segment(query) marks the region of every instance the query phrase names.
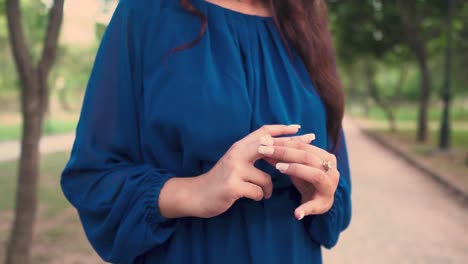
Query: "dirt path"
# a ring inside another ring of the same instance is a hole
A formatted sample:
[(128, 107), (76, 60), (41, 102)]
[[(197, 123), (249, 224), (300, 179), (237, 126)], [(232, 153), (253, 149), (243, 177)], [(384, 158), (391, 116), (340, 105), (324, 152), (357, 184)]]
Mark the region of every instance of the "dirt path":
[(331, 251), (325, 252), (324, 263), (357, 263), (361, 264), (370, 263), (458, 263), (463, 264), (468, 262), (468, 208), (464, 207), (458, 202), (439, 185), (428, 178), (388, 151), (368, 140), (358, 129), (354, 123), (348, 121), (346, 125), (348, 146), (351, 161), (353, 184), (353, 218), (350, 228), (342, 235), (338, 246)]
[[(57, 135), (45, 136), (41, 139), (40, 146), (40, 151), (44, 154), (70, 150), (75, 136), (73, 132), (68, 134), (63, 134)], [(7, 141), (5, 142), (0, 142), (0, 162), (5, 161), (10, 161), (15, 160), (19, 158), (20, 150), (20, 141)]]

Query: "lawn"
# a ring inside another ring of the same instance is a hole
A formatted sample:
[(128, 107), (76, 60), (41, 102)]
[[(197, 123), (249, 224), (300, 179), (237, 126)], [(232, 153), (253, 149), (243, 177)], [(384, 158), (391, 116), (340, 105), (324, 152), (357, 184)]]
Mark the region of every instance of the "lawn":
[[(32, 253), (32, 263), (44, 264), (55, 263), (81, 263), (85, 264), (102, 263), (90, 246), (85, 237), (78, 217), (75, 210), (70, 205), (63, 195), (59, 185), (60, 173), (64, 166), (68, 157), (68, 153), (59, 153), (43, 156), (41, 160), (39, 196), (39, 213), (36, 221), (34, 243)], [(17, 161), (13, 162), (4, 162), (0, 163), (0, 259), (3, 259), (5, 252), (5, 247), (9, 234), (13, 215), (17, 168)]]
[[(468, 151), (468, 131), (464, 130), (453, 129), (451, 133), (451, 144), (453, 148), (458, 149), (464, 149)], [(435, 148), (438, 144), (439, 138), (439, 132), (435, 129), (430, 129), (428, 139), (426, 146)], [(413, 128), (408, 130), (399, 130), (397, 134), (402, 137), (408, 140), (414, 141), (416, 132)]]
[[(395, 107), (394, 111), (396, 119), (400, 121), (412, 121), (417, 120), (418, 114), (418, 105), (400, 105)], [(455, 107), (451, 109), (451, 121), (468, 121), (468, 110), (460, 107)], [(368, 118), (379, 120), (385, 120), (386, 118), (385, 114), (382, 109), (376, 106), (370, 106), (368, 114)], [(441, 112), (442, 112), (440, 107), (430, 107), (428, 110), (428, 120), (433, 121), (440, 122), (441, 118)]]
[[(43, 129), (43, 134), (48, 135), (64, 133), (74, 132), (77, 124), (77, 120), (67, 120), (53, 119), (49, 119), (44, 122)], [(20, 138), (22, 128), (22, 124), (10, 124), (6, 125), (0, 124), (0, 141), (16, 140)]]

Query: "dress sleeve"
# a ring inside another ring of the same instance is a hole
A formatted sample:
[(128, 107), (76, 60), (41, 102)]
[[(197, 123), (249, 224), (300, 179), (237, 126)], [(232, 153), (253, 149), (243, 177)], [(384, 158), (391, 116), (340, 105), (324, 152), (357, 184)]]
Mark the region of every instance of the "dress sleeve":
[(162, 187), (166, 181), (175, 175), (163, 168), (158, 168), (144, 162), (141, 152), (139, 123), (142, 116), (138, 102), (138, 96), (142, 86), (141, 70), (141, 35), (137, 17), (133, 9), (129, 6), (130, 0), (121, 0), (106, 31), (99, 49), (85, 94), (82, 110), (70, 159), (61, 175), (61, 187), (66, 197), (77, 210), (88, 239), (99, 255), (106, 261), (114, 263), (130, 263), (149, 250), (166, 242), (174, 230), (177, 221), (164, 218), (160, 213), (158, 206), (158, 198)]
[[(331, 248), (336, 245), (340, 234), (349, 225), (351, 218), (351, 183), (349, 163), (346, 144), (345, 136), (343, 131), (341, 131), (338, 145), (332, 153), (337, 156), (337, 167), (340, 173), (340, 180), (334, 198), (334, 203), (331, 209), (323, 215), (309, 216), (304, 219), (304, 223), (312, 239), (316, 242), (327, 248)], [(333, 149), (331, 146), (329, 149)]]

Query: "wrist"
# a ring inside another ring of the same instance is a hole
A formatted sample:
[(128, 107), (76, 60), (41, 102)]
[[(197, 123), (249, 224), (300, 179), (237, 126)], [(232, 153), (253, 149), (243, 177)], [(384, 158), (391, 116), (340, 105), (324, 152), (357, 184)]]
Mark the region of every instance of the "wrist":
[(176, 177), (168, 180), (164, 185), (161, 190), (158, 202), (159, 204), (160, 212), (163, 217), (170, 218), (177, 218), (195, 216), (197, 215), (196, 211), (198, 198), (197, 197), (197, 191), (199, 188), (199, 177)]

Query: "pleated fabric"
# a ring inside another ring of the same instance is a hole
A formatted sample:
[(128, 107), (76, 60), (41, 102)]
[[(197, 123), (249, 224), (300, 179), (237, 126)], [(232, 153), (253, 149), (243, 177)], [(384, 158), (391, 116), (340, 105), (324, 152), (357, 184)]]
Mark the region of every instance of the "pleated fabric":
[(254, 165), (270, 174), (275, 185), (272, 199), (257, 202), (241, 198), (225, 214), (209, 219), (189, 218), (167, 219), (160, 214), (158, 206), (159, 193), (165, 182), (172, 177), (192, 177), (207, 172), (234, 143), (265, 124), (302, 124), (300, 134), (315, 133), (317, 138), (312, 144), (331, 151), (333, 146), (327, 135), (325, 108), (313, 85), (304, 65), (293, 48), (290, 57), (272, 18), (244, 14), (201, 0), (191, 0), (193, 4), (207, 16), (208, 24), (204, 36), (194, 47), (171, 54), (171, 49), (190, 42), (199, 36), (201, 21), (181, 8), (178, 1), (164, 0), (121, 0), (102, 40), (87, 88), (71, 157), (62, 174), (61, 183), (64, 194), (77, 210), (88, 239), (98, 254), (108, 262), (119, 263), (321, 263), (321, 246), (329, 248), (335, 245), (341, 232), (349, 223), (351, 215), (351, 182), (344, 133), (334, 153), (337, 157), (341, 177), (332, 209), (323, 215), (305, 217), (301, 222), (294, 218), (294, 209), (299, 205), (300, 196), (288, 178), (262, 160)]

